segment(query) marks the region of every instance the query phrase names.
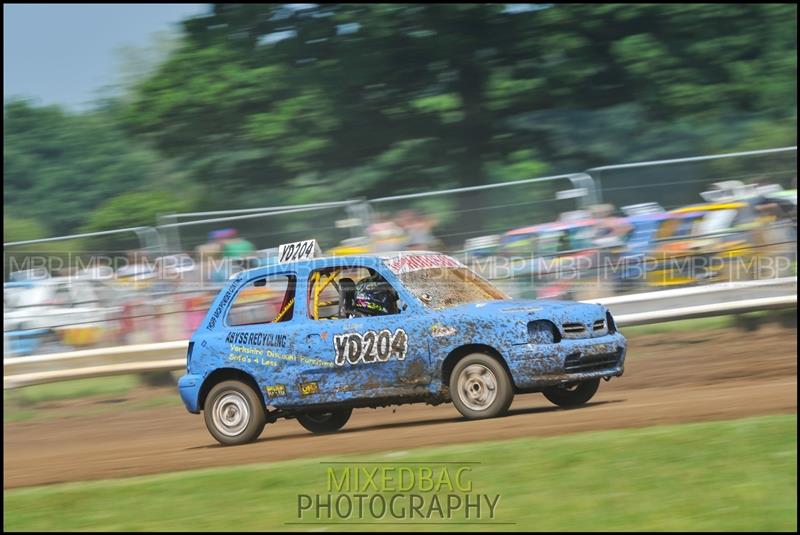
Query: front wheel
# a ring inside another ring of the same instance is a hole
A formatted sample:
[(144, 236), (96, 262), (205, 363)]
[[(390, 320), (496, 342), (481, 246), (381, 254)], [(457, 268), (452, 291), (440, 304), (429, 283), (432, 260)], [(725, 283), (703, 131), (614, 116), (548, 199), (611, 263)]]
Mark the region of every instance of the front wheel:
[(297, 417), (298, 422), (306, 429), (314, 433), (329, 433), (337, 431), (347, 423), (352, 413), (352, 408), (348, 408), (322, 412), (311, 412), (299, 414)]
[(231, 380), (221, 382), (213, 387), (207, 396), (204, 407), (204, 417), (208, 430), (217, 441), (224, 445), (237, 445), (255, 441), (263, 431), (266, 421), (265, 409), (259, 395), (248, 385), (240, 381)]
[(592, 398), (599, 388), (600, 378), (585, 381), (569, 383), (548, 388), (543, 391), (544, 396), (551, 402), (560, 407), (575, 407), (586, 403)]
[(476, 353), (465, 356), (457, 363), (452, 372), (449, 383), (450, 395), (455, 406), (462, 415), (469, 419), (481, 419), (495, 417), (505, 413), (512, 402), (514, 394), (511, 380), (507, 372), (500, 362), (488, 355), (480, 353)]

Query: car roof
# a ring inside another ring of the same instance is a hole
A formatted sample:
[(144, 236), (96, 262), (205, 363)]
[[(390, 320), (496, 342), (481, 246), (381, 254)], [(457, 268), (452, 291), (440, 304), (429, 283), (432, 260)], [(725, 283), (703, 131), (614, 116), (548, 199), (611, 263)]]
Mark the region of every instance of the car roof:
[(403, 256), (421, 256), (438, 255), (451, 256), (441, 252), (420, 250), (397, 250), (399, 251), (378, 252), (374, 252), (358, 254), (340, 255), (328, 255), (307, 259), (303, 259), (279, 263), (272, 263), (242, 271), (235, 274), (234, 277), (242, 274), (246, 275), (256, 273), (277, 267), (290, 266), (294, 268), (305, 268), (312, 269), (318, 267), (323, 267), (329, 263), (334, 261), (339, 262), (357, 262), (366, 260), (370, 260), (369, 264), (374, 265), (378, 265), (384, 261)]

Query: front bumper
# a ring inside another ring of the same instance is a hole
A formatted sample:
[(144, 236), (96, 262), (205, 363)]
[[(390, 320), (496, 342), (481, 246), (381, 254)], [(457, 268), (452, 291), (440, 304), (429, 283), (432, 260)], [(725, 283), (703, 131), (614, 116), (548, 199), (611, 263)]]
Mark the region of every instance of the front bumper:
[(508, 354), (508, 363), (515, 386), (520, 390), (537, 389), (562, 383), (579, 381), (603, 377), (621, 376), (623, 372), (627, 346), (626, 339), (619, 332), (599, 337), (580, 339), (563, 339), (560, 343), (548, 344), (522, 344), (512, 346)]
[(200, 389), (203, 383), (203, 376), (194, 374), (186, 374), (181, 377), (178, 382), (178, 387), (181, 398), (186, 408), (190, 413), (197, 414), (200, 412), (199, 401), (199, 397)]

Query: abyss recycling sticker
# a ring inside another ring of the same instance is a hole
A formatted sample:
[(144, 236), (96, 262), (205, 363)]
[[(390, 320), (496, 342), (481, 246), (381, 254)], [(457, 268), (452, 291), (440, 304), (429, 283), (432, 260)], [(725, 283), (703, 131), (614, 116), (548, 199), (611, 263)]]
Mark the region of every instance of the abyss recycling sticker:
[(388, 328), (380, 331), (368, 331), (363, 334), (359, 333), (339, 334), (334, 336), (334, 345), (336, 352), (335, 364), (342, 367), (345, 363), (355, 364), (362, 362), (366, 363), (385, 362), (393, 357), (399, 360), (404, 360), (406, 356), (408, 347), (408, 337), (404, 329), (396, 329), (393, 334)]

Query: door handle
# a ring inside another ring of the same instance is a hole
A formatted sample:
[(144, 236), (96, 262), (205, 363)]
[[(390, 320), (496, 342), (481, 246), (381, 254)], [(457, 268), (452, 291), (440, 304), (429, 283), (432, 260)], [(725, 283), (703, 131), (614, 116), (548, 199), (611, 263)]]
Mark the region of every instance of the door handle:
[(316, 340), (320, 340), (321, 338), (319, 334), (315, 333), (311, 333), (306, 336), (306, 339), (307, 343), (311, 343)]

